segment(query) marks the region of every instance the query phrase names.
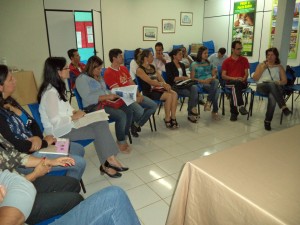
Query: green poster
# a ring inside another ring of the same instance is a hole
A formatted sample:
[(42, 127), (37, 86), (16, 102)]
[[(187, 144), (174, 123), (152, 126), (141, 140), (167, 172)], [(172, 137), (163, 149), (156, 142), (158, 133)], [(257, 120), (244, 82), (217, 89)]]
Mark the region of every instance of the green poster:
[(253, 1), (243, 1), (235, 2), (234, 5), (233, 29), (232, 34), (232, 39), (233, 41), (238, 40), (242, 42), (243, 46), (243, 48), (242, 55), (247, 56), (252, 56), (253, 54), (253, 46), (254, 34), (255, 20), (256, 4), (256, 0), (251, 0)]
[[(296, 59), (297, 57), (298, 41), (299, 21), (300, 1), (300, 0), (296, 0), (295, 7), (293, 15), (293, 21), (290, 39), (290, 47), (288, 57), (290, 59)], [(271, 24), (271, 28), (270, 43), (270, 47), (272, 47), (273, 46), (276, 28), (277, 9), (278, 5), (278, 0), (273, 0), (273, 7)]]

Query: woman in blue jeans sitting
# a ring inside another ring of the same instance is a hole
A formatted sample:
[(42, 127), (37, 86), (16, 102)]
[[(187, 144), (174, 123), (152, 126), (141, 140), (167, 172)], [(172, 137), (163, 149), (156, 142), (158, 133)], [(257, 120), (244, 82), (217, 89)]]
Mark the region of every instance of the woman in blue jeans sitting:
[(271, 123), (277, 102), (278, 105), (286, 116), (290, 115), (291, 111), (287, 107), (284, 100), (283, 94), (283, 90), (282, 86), (287, 83), (287, 78), (283, 67), (280, 63), (279, 54), (277, 48), (270, 48), (266, 50), (266, 60), (258, 65), (252, 78), (257, 82), (257, 91), (268, 96), (268, 104), (264, 122), (265, 130), (270, 131), (271, 129)]
[(199, 86), (209, 93), (208, 96), (207, 101), (204, 106), (204, 111), (211, 111), (211, 105), (213, 105), (212, 116), (213, 120), (218, 120), (221, 118), (218, 114), (218, 102), (219, 92), (218, 85), (219, 87), (219, 82), (217, 78), (217, 69), (213, 67), (213, 66), (208, 60), (208, 50), (205, 46), (201, 46), (198, 51), (196, 61), (191, 64), (190, 68), (191, 74), (190, 73), (191, 78), (199, 82)]
[(105, 103), (108, 100), (114, 100), (118, 99), (123, 102), (118, 95), (110, 93), (112, 92), (106, 88), (106, 85), (101, 75), (100, 75), (102, 67), (103, 61), (97, 56), (91, 56), (86, 65), (85, 70), (76, 80), (76, 86), (79, 93), (81, 97), (83, 102), (83, 106), (91, 112), (99, 109), (104, 108), (105, 112), (109, 114), (111, 119), (115, 120), (115, 131), (119, 147), (121, 151), (125, 153), (129, 153), (129, 146), (126, 139), (129, 133), (129, 129), (131, 125), (132, 121), (133, 113), (130, 107), (124, 104), (119, 108), (114, 108), (110, 106), (106, 106)]
[[(167, 80), (166, 82), (172, 86), (174, 86), (175, 82), (182, 81), (189, 79), (189, 78), (186, 73), (185, 65), (181, 62), (183, 57), (182, 50), (179, 48), (171, 51), (169, 55), (172, 59), (172, 61), (166, 64), (165, 69), (166, 67)], [(197, 85), (193, 85), (189, 87), (184, 89), (176, 89), (175, 87), (175, 91), (180, 95), (189, 98), (187, 112), (188, 110), (188, 120), (193, 123), (196, 123), (198, 118), (198, 113), (196, 108), (198, 100), (198, 94)]]
[[(16, 88), (16, 80), (8, 70), (7, 65), (0, 65), (0, 132), (6, 140), (7, 139), (20, 152), (32, 155), (39, 158), (45, 157), (50, 158), (57, 158), (57, 155), (52, 155), (39, 153), (39, 149), (45, 148), (54, 143), (57, 140), (51, 135), (43, 137), (43, 134), (35, 120), (24, 110), (16, 100), (11, 97)], [(85, 169), (86, 163), (84, 157), (84, 150), (82, 146), (71, 141), (70, 148), (70, 155), (75, 161), (77, 163), (73, 166), (64, 168), (67, 172), (67, 176), (73, 177), (80, 180)], [(26, 175), (34, 170), (31, 168), (18, 168), (18, 171)], [(62, 170), (62, 167), (53, 167), (52, 171)]]

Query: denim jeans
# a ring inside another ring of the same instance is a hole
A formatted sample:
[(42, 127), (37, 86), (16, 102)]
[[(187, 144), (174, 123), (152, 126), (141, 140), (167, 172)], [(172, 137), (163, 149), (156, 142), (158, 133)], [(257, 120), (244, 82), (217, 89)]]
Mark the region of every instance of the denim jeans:
[(152, 114), (154, 114), (158, 106), (157, 105), (154, 101), (149, 98), (145, 96), (143, 96), (143, 100), (140, 104), (136, 103), (137, 102), (131, 104), (129, 107), (132, 109), (133, 113), (133, 121), (137, 123), (137, 125), (142, 126), (146, 123)]
[(282, 88), (280, 85), (273, 83), (275, 82), (271, 82), (269, 83), (261, 83), (257, 84), (257, 92), (261, 93), (265, 95), (268, 95), (268, 102), (267, 109), (265, 117), (265, 121), (271, 122), (273, 118), (274, 110), (275, 112), (276, 102), (281, 109), (284, 105), (285, 107), (285, 101), (284, 101)]
[(188, 115), (191, 115), (192, 109), (193, 108), (197, 106), (198, 100), (198, 89), (197, 85), (192, 85), (191, 87), (184, 89), (177, 89), (177, 94), (184, 97), (188, 97), (189, 98), (188, 102), (188, 106), (187, 111), (188, 111)]
[[(36, 189), (37, 193), (31, 213), (26, 222), (26, 223), (31, 224), (35, 224), (55, 216), (66, 213), (79, 204), (84, 198), (79, 194), (80, 190), (80, 186), (78, 180), (71, 177), (63, 176), (43, 176), (38, 178), (32, 182)], [(79, 223), (73, 223), (76, 224), (81, 224)]]
[[(56, 166), (51, 168), (51, 171), (54, 171), (67, 170), (67, 171), (66, 175), (72, 177), (73, 177), (78, 180), (80, 180), (84, 172), (86, 166), (86, 162), (84, 158), (84, 148), (79, 144), (72, 142), (70, 142), (70, 153), (69, 157), (73, 158), (75, 160), (75, 164), (74, 166), (66, 167)], [(46, 157), (50, 159), (54, 159), (60, 157), (61, 157), (61, 155), (49, 154), (40, 153), (37, 151), (32, 154), (32, 155), (38, 158)], [(21, 167), (17, 168), (17, 171), (23, 174), (28, 174), (32, 172), (34, 168), (26, 168)]]
[(118, 187), (111, 186), (97, 192), (89, 197), (63, 216), (50, 224), (53, 225), (70, 225), (77, 224), (102, 225), (141, 225), (134, 210), (126, 194), (123, 190)]
[(203, 89), (208, 92), (208, 101), (212, 102), (213, 108), (213, 112), (216, 113), (218, 112), (218, 107), (219, 89), (219, 81), (216, 79), (213, 80), (209, 83), (211, 84), (203, 84)]
[(238, 114), (237, 106), (243, 106), (244, 104), (242, 93), (243, 93), (242, 91), (247, 88), (247, 83), (246, 83), (239, 81), (235, 80), (231, 80), (225, 85), (232, 85), (232, 89), (231, 87), (232, 92), (230, 98), (231, 96), (230, 103), (230, 110), (231, 114), (239, 115)]
[(115, 129), (116, 137), (119, 143), (122, 144), (126, 143), (126, 135), (128, 135), (130, 126), (131, 126), (133, 115), (133, 113), (130, 107), (131, 106), (123, 106), (118, 109), (115, 109), (111, 107), (107, 107), (107, 105), (104, 109), (106, 113), (108, 113), (110, 118), (114, 120), (115, 120)]

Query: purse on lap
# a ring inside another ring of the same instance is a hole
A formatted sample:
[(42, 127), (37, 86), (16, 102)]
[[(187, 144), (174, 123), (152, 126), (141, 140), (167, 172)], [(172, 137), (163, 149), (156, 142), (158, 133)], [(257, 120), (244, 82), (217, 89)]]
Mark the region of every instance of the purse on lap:
[(102, 101), (99, 105), (103, 106), (101, 107), (104, 108), (106, 106), (116, 109), (118, 109), (124, 105), (125, 105), (125, 102), (120, 98), (115, 99), (117, 100), (108, 100)]

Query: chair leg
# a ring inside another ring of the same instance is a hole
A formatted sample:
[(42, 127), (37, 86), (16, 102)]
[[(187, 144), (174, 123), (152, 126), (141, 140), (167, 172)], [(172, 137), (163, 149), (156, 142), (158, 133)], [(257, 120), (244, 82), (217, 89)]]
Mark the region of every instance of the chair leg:
[(132, 144), (132, 139), (130, 131), (128, 132), (128, 136), (130, 144)]
[(180, 112), (182, 109), (183, 105), (185, 101), (185, 97), (183, 97), (183, 99), (181, 101)]
[(159, 114), (163, 103), (161, 102), (159, 105), (159, 108), (157, 114), (158, 116)]
[(151, 118), (149, 118), (149, 121), (151, 132), (153, 132), (153, 128), (152, 125)]
[(155, 118), (155, 114), (152, 114), (153, 123), (155, 132), (157, 131)]
[(222, 96), (222, 115), (225, 115), (225, 102), (224, 104), (225, 98), (225, 93), (223, 93)]
[(81, 187), (84, 193), (86, 193), (85, 185), (84, 184), (82, 179), (81, 178), (80, 183)]
[(198, 105), (197, 103), (198, 111), (199, 116), (200, 114), (200, 105), (199, 100), (200, 102), (200, 97), (198, 93)]

